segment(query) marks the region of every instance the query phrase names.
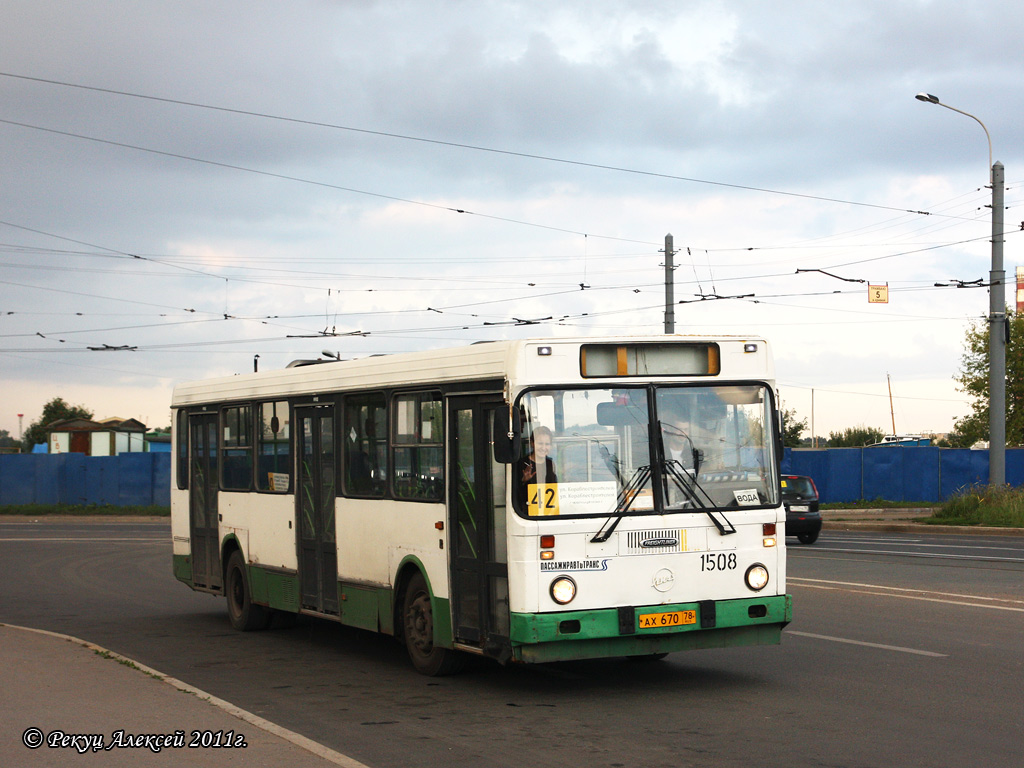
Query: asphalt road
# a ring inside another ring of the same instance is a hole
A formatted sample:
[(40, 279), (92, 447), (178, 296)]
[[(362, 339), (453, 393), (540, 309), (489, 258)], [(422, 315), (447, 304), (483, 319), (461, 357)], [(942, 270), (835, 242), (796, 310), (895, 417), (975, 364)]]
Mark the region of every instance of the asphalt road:
[(414, 673), (399, 645), (387, 638), (321, 621), (303, 620), (295, 628), (253, 633), (232, 632), (221, 599), (192, 592), (172, 578), (167, 523), (66, 522), (0, 523), (0, 621), (75, 635), (127, 655), (376, 768), (430, 766), (797, 766), (1021, 766), (1024, 754), (1024, 538), (824, 531), (817, 544), (803, 547), (790, 539), (789, 578), (795, 613), (781, 646), (675, 654), (655, 664), (613, 660), (508, 668), (480, 662), (454, 678), (429, 679)]

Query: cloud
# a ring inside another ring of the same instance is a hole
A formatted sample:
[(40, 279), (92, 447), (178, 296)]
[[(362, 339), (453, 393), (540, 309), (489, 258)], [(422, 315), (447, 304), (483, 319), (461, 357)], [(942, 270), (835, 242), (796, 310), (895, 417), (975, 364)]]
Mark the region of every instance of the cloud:
[[(125, 93), (114, 93), (0, 76), (1, 159), (0, 282), (0, 348), (5, 392), (49, 391), (73, 402), (111, 390), (109, 410), (118, 415), (116, 404), (132, 402), (122, 387), (167, 387), (171, 381), (249, 370), (255, 353), (268, 368), (332, 347), (354, 356), (518, 334), (661, 332), (663, 236), (671, 231), (680, 250), (675, 279), (679, 330), (761, 332), (776, 342), (780, 381), (821, 386), (921, 377), (951, 383), (966, 322), (988, 310), (984, 289), (934, 289), (935, 281), (988, 277), (987, 144), (973, 120), (912, 99), (922, 89), (983, 118), (1013, 181), (1022, 162), (1013, 140), (1024, 100), (1017, 59), (991, 40), (994, 25), (1007, 41), (1021, 38), (1023, 20), (1009, 1), (967, 5), (946, 0), (862, 4), (661, 2), (519, 3), (307, 2), (277, 3), (13, 3), (0, 36), (0, 71)], [(864, 287), (796, 269), (819, 269), (891, 285), (889, 306), (868, 306)], [(560, 322), (546, 326), (482, 325), (550, 315)], [(101, 344), (139, 346), (139, 353), (89, 352)], [(369, 332), (370, 336), (316, 338), (331, 328)], [(1021, 257), (1012, 236), (1005, 247), (1008, 271)], [(0, 413), (0, 428), (12, 429), (12, 415)]]

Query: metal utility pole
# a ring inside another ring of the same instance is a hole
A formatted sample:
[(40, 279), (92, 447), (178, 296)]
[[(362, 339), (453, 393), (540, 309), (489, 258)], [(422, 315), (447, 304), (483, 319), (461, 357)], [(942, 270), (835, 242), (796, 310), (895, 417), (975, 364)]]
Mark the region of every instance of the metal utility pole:
[(1004, 165), (997, 161), (992, 166), (992, 247), (990, 282), (990, 317), (989, 340), (990, 364), (990, 414), (989, 481), (991, 485), (1005, 486), (1006, 404), (1006, 350), (1007, 320), (1005, 310), (1005, 275), (1003, 264), (1004, 188)]
[(989, 484), (999, 486), (1005, 485), (1006, 403), (1005, 397), (1006, 379), (1005, 358), (1007, 329), (1005, 307), (1005, 273), (1003, 267), (1004, 186), (1004, 165), (1000, 162), (993, 162), (991, 137), (987, 128), (981, 120), (974, 115), (941, 102), (937, 96), (920, 92), (915, 98), (926, 103), (936, 104), (971, 118), (983, 128), (988, 142), (990, 175), (992, 191), (992, 223), (989, 324)]
[(664, 333), (669, 334), (675, 334), (674, 304), (674, 267), (673, 260), (674, 254), (672, 234), (666, 234), (665, 239), (665, 302)]

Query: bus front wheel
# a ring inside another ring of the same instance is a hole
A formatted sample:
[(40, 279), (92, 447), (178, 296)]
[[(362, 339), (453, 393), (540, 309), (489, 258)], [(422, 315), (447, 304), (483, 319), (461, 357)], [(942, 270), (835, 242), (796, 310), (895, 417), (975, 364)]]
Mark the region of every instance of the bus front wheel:
[(421, 573), (416, 573), (410, 581), (405, 591), (402, 613), (402, 624), (405, 643), (410, 659), (418, 672), (432, 676), (452, 675), (462, 667), (462, 656), (456, 651), (435, 645), (434, 640), (434, 626), (431, 597), (424, 578)]
[(229, 616), (233, 629), (247, 631), (266, 628), (270, 617), (269, 611), (263, 606), (252, 603), (247, 570), (241, 551), (235, 550), (229, 558), (226, 571), (225, 586)]

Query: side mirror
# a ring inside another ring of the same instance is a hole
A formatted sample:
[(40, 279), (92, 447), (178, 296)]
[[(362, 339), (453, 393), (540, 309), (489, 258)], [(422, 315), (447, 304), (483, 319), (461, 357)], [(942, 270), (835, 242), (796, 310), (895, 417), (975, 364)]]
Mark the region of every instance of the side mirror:
[(598, 424), (605, 426), (620, 427), (629, 425), (647, 424), (647, 414), (633, 405), (609, 402), (597, 404), (596, 414)]
[(494, 458), (496, 462), (504, 464), (511, 464), (519, 459), (521, 444), (521, 416), (518, 408), (512, 408), (511, 413), (511, 425), (509, 421), (509, 410), (507, 406), (503, 406), (494, 410), (492, 429)]

